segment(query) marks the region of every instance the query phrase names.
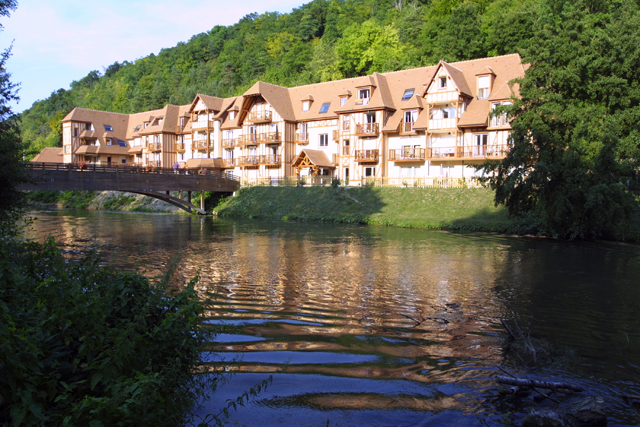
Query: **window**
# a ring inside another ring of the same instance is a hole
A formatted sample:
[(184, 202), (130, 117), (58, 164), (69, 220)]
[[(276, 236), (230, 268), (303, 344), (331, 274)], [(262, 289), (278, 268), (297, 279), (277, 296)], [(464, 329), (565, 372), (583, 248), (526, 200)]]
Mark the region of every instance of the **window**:
[(106, 131), (113, 131), (113, 129), (111, 125), (106, 125), (105, 123), (104, 127)]
[(343, 118), (343, 129), (344, 131), (348, 131), (350, 128), (350, 117), (349, 115), (345, 115)]
[(182, 127), (184, 126), (184, 122), (185, 118), (183, 117), (181, 117), (180, 120), (180, 126)]
[(72, 136), (77, 137), (78, 135), (78, 128), (74, 128), (74, 135)]
[(127, 163), (127, 159), (125, 158), (121, 158), (121, 164), (125, 164)]
[(138, 132), (140, 130), (141, 126), (142, 125), (137, 125), (135, 129), (134, 128), (134, 132)]
[(310, 101), (303, 101), (302, 106), (302, 112), (308, 112), (310, 107)]
[(144, 122), (144, 128), (147, 128), (149, 123), (150, 122)]
[(415, 90), (415, 88), (410, 88), (412, 89), (406, 89), (402, 97), (402, 101), (405, 101), (410, 99), (413, 97)]
[(447, 88), (447, 77), (445, 76), (441, 77), (439, 77), (438, 82), (438, 88), (441, 89)]
[(234, 120), (235, 118), (235, 111), (231, 111), (229, 114), (229, 120)]
[(302, 122), (301, 124), (300, 122), (300, 126), (299, 130), (301, 134), (306, 134), (307, 132), (307, 124), (306, 122)]
[(364, 100), (368, 100), (370, 96), (370, 89), (366, 88), (367, 89), (359, 89), (358, 92), (358, 98)]
[(160, 141), (160, 136), (158, 135), (154, 135), (154, 141), (155, 143), (159, 143)]
[(456, 116), (456, 111), (454, 107), (449, 107), (447, 108), (443, 108), (442, 113), (443, 111), (443, 118), (446, 119), (451, 118), (455, 118)]
[(347, 181), (348, 183), (349, 177), (349, 168), (347, 167), (345, 168), (344, 169), (344, 177), (345, 181)]
[(122, 147), (127, 147), (127, 145), (125, 141), (119, 140), (118, 141), (118, 145)]
[(341, 96), (340, 99), (340, 106), (342, 106), (346, 104), (347, 100), (347, 96)]
[(112, 157), (110, 156), (107, 157), (107, 161), (110, 165), (112, 162)]
[(87, 123), (85, 124), (85, 128), (87, 131), (91, 131), (92, 129), (92, 125), (91, 123)]
[(322, 147), (327, 147), (328, 145), (328, 134), (320, 134), (319, 137), (319, 146)]
[(485, 99), (489, 97), (489, 92), (491, 79), (490, 76), (482, 76), (478, 77), (478, 99)]
[(365, 113), (365, 123), (371, 124), (376, 122), (375, 117), (375, 113), (373, 112), (369, 112)]
[(375, 167), (365, 167), (365, 177), (367, 178), (371, 178), (375, 176)]
[(412, 123), (416, 121), (417, 119), (418, 112), (419, 111), (415, 110), (404, 111), (404, 122), (407, 123)]
[(348, 140), (343, 140), (343, 150), (342, 154), (345, 155), (350, 155), (350, 141)]
[(153, 124), (151, 125), (153, 126), (157, 126), (162, 124), (163, 119), (159, 118), (160, 119), (155, 120)]
[(107, 146), (111, 146), (112, 144), (112, 140), (111, 138), (107, 138), (106, 140), (106, 144)]
[(330, 106), (330, 102), (327, 102), (323, 104), (322, 105), (320, 110), (320, 114), (323, 114), (328, 112)]
[(474, 145), (479, 146), (486, 146), (488, 142), (488, 134), (475, 134), (474, 137)]

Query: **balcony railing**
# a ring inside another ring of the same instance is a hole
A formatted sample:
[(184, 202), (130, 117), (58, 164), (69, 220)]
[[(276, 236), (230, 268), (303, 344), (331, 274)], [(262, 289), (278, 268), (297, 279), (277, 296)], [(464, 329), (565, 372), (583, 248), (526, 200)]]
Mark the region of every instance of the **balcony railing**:
[(457, 147), (457, 151), (456, 153), (459, 158), (483, 158), (487, 159), (494, 158), (504, 158), (509, 150), (509, 147), (505, 145), (475, 145), (473, 146), (467, 146)]
[(344, 121), (343, 119), (342, 126), (342, 130), (346, 132), (348, 132), (350, 129), (350, 121)]
[(278, 132), (267, 132), (265, 133), (260, 133), (258, 137), (260, 142), (265, 143), (272, 143), (281, 142), (281, 134)]
[(444, 119), (429, 119), (429, 130), (440, 129), (453, 129), (457, 127), (457, 118), (448, 118)]
[(222, 139), (222, 147), (225, 148), (233, 148), (236, 144), (238, 138), (225, 138), (227, 139)]
[(223, 159), (222, 163), (224, 168), (231, 168), (235, 167), (235, 159), (231, 158), (226, 158), (228, 159)]
[(203, 150), (212, 149), (212, 147), (208, 147), (207, 145), (207, 141), (205, 140), (194, 140), (193, 143), (193, 148), (197, 150)]
[(204, 120), (200, 121), (195, 121), (191, 122), (191, 125), (192, 129), (203, 129), (210, 130), (214, 128), (214, 121), (212, 120)]
[(417, 132), (414, 128), (414, 122), (405, 122), (403, 121), (400, 125), (400, 132), (404, 134), (413, 134)]
[(309, 143), (309, 134), (305, 132), (299, 132), (295, 134), (295, 142), (301, 144), (305, 144)]
[(355, 161), (358, 162), (377, 162), (379, 157), (379, 150), (375, 149), (376, 150), (356, 150), (355, 153)]
[(338, 130), (333, 130), (333, 139), (334, 141), (338, 141), (340, 137), (340, 134)]
[(161, 162), (158, 160), (147, 161), (147, 166), (157, 168), (161, 167)]
[(176, 142), (176, 151), (179, 152), (184, 152), (185, 150), (185, 143), (181, 142)]
[(350, 154), (350, 146), (347, 145), (342, 147), (342, 155), (345, 156), (349, 156)]
[(236, 165), (239, 166), (258, 166), (259, 164), (259, 158), (260, 156), (255, 155), (251, 155), (249, 156), (242, 156), (237, 158), (236, 161)]
[(241, 135), (238, 139), (238, 145), (258, 144), (259, 140), (258, 134), (247, 134), (245, 135)]
[(403, 149), (393, 149), (389, 151), (389, 160), (398, 162), (399, 161), (425, 161), (425, 148), (405, 148)]
[(379, 133), (379, 124), (377, 123), (367, 123), (363, 124), (357, 124), (356, 126), (356, 130), (355, 134), (359, 136), (376, 135)]
[(332, 164), (334, 165), (338, 165), (339, 163), (339, 155), (335, 153), (332, 156)]
[(490, 125), (491, 127), (495, 127), (510, 126), (510, 123), (506, 115), (502, 114), (490, 118)]
[(148, 150), (154, 152), (161, 151), (162, 149), (162, 143), (158, 142), (153, 142), (148, 144)]
[(269, 155), (263, 155), (259, 156), (259, 163), (264, 165), (271, 166), (279, 166), (282, 162), (281, 155), (277, 154), (273, 154)]
[(260, 110), (258, 111), (250, 112), (248, 115), (247, 119), (249, 122), (258, 123), (264, 123), (271, 122), (272, 120), (272, 111), (270, 110)]
[(474, 146), (461, 146), (457, 147), (453, 146), (447, 147), (435, 147), (426, 149), (426, 159), (474, 159), (472, 158), (485, 159), (493, 158), (495, 159), (504, 158), (509, 149), (509, 147), (505, 145), (476, 145)]

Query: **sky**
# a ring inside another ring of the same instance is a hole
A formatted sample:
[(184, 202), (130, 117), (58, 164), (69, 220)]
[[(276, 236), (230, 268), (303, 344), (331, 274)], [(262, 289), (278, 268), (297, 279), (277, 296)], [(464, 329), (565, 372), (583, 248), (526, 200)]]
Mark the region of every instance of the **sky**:
[(12, 104), (13, 111), (18, 113), (31, 107), (35, 101), (44, 99), (60, 88), (69, 89), (72, 81), (81, 79), (94, 69), (103, 72), (111, 63), (135, 60), (174, 46), (181, 41), (187, 41), (194, 35), (208, 31), (216, 25), (233, 25), (246, 15), (252, 13), (276, 12), (287, 13), (310, 0), (206, 0), (192, 1), (170, 0), (18, 0), (18, 8), (8, 17), (0, 17), (4, 30), (0, 34), (0, 50), (5, 50), (13, 41), (12, 54), (6, 65), (7, 71), (12, 74), (11, 81), (21, 84), (19, 104)]

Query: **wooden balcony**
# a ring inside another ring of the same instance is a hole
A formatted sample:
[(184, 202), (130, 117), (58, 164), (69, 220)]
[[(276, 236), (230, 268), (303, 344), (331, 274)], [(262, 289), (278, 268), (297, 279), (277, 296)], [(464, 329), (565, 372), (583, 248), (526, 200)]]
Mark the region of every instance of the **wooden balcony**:
[(417, 132), (414, 128), (414, 122), (404, 122), (404, 121), (400, 123), (400, 133), (403, 134), (416, 134)]
[(222, 163), (224, 168), (234, 168), (236, 163), (235, 160), (237, 159), (230, 158), (226, 158), (228, 159), (223, 159)]
[(339, 166), (339, 155), (335, 153), (333, 154), (332, 155), (332, 164), (337, 166), (338, 164)]
[(444, 103), (450, 103), (459, 100), (459, 95), (457, 91), (440, 91), (435, 93), (431, 93), (427, 95), (427, 103), (431, 104)]
[(356, 150), (355, 153), (355, 161), (358, 162), (378, 162), (379, 156), (379, 150), (375, 149), (376, 150)]
[(147, 166), (155, 168), (157, 168), (161, 167), (161, 162), (158, 160), (147, 161)]
[(356, 128), (355, 133), (356, 136), (377, 136), (379, 133), (379, 123), (367, 123), (365, 124), (356, 124)]
[(281, 155), (277, 154), (273, 154), (271, 155), (263, 155), (259, 156), (259, 164), (265, 165), (268, 167), (278, 167), (280, 166), (282, 162)]
[(510, 126), (510, 123), (506, 115), (502, 114), (497, 116), (491, 117), (489, 123), (490, 123), (490, 127), (506, 127)]
[(247, 121), (254, 123), (268, 123), (272, 121), (272, 111), (270, 110), (260, 110), (258, 111), (250, 112), (247, 117)]
[(476, 145), (474, 146), (465, 146), (457, 147), (456, 156), (461, 159), (503, 159), (509, 150), (509, 147), (505, 145)]
[(185, 143), (181, 142), (176, 142), (175, 146), (176, 150), (176, 151), (181, 153), (185, 152)]
[(211, 150), (214, 148), (212, 147), (208, 147), (207, 140), (205, 139), (197, 139), (199, 140), (194, 140), (192, 145), (194, 149), (202, 151), (205, 150)]
[(149, 143), (147, 149), (152, 152), (157, 152), (162, 151), (162, 143), (158, 142), (152, 142), (154, 143)]
[(405, 148), (401, 149), (389, 150), (389, 161), (402, 162), (406, 162), (425, 161), (425, 148)]
[(447, 147), (441, 147), (427, 148), (425, 158), (431, 160), (470, 160), (501, 159), (505, 157), (510, 147), (503, 145), (476, 145), (474, 146), (461, 146), (457, 147), (453, 146)]
[(308, 144), (309, 142), (309, 134), (305, 132), (306, 133), (304, 133), (299, 132), (295, 134), (295, 142), (301, 144)]
[(455, 129), (457, 126), (457, 118), (449, 118), (445, 119), (429, 119), (429, 131), (440, 129)]
[(192, 129), (197, 130), (207, 130), (209, 131), (214, 129), (214, 121), (212, 120), (204, 120), (202, 121), (195, 121), (191, 122), (191, 125)]
[(225, 148), (233, 148), (236, 144), (236, 142), (238, 138), (225, 138), (227, 139), (222, 139), (222, 147)]
[(340, 137), (340, 132), (337, 130), (333, 130), (333, 141), (339, 141)]
[(236, 161), (236, 165), (241, 167), (254, 166), (258, 166), (259, 164), (260, 156), (254, 155), (250, 155), (252, 156), (242, 156), (237, 158)]
[(259, 143), (259, 139), (258, 134), (248, 134), (244, 135), (241, 135), (238, 139), (237, 143), (239, 146), (248, 145), (254, 145)]
[(348, 133), (350, 130), (350, 121), (344, 121), (343, 119), (342, 126), (342, 131)]
[(258, 134), (258, 136), (259, 142), (264, 143), (280, 143), (281, 141), (281, 134), (278, 132), (265, 132), (267, 133), (262, 133)]

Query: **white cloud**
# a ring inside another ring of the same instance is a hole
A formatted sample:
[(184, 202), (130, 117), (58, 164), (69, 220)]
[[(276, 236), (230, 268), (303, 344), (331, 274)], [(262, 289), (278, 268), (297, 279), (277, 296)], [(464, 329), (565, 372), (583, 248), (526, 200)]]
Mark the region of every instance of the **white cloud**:
[(277, 11), (287, 13), (303, 4), (305, 0), (272, 0), (268, 2), (253, 0), (238, 2), (229, 8), (229, 0), (202, 0), (195, 2), (181, 2), (174, 0), (109, 0), (53, 0), (46, 2), (23, 0), (10, 18), (3, 19), (4, 33), (0, 33), (0, 48), (6, 47), (14, 40), (12, 56), (6, 67), (13, 75), (13, 80), (22, 84), (20, 95), (22, 100), (15, 110), (20, 111), (30, 107), (35, 100), (47, 98), (51, 92), (60, 88), (68, 88), (71, 81), (81, 78), (92, 70), (101, 70), (116, 61), (132, 61), (189, 39), (196, 34), (208, 31), (216, 25), (231, 25), (247, 14), (255, 12)]

